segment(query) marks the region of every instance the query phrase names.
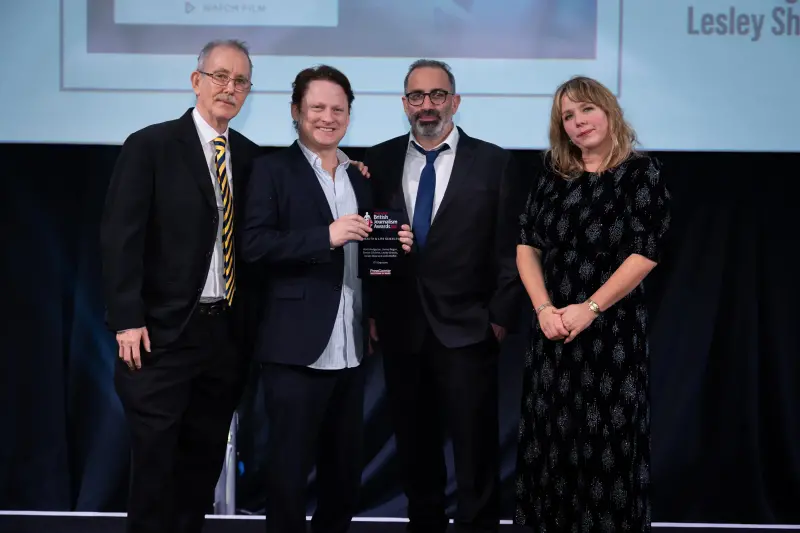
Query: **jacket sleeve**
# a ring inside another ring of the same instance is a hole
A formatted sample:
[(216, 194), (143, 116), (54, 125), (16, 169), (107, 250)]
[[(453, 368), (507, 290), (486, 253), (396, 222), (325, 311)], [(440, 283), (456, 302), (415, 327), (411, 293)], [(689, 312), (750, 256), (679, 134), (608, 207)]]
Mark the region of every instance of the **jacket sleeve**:
[(242, 258), (248, 263), (262, 263), (274, 265), (283, 265), (331, 262), (330, 236), (329, 227), (324, 225), (298, 230), (280, 230), (280, 211), (279, 192), (276, 182), (275, 170), (268, 159), (259, 159), (254, 163), (252, 173), (249, 177), (244, 204), (244, 214), (240, 237)]
[(146, 234), (153, 194), (154, 174), (152, 155), (146, 134), (138, 131), (126, 139), (115, 165), (106, 196), (100, 233), (103, 286), (106, 309), (106, 323), (111, 330), (118, 331), (145, 326), (145, 314), (142, 291)]
[(519, 169), (511, 152), (507, 152), (499, 191), (494, 241), (494, 249), (496, 281), (496, 288), (489, 304), (490, 321), (511, 330), (515, 328), (519, 315), (524, 291), (516, 265), (517, 224), (521, 210), (520, 199), (525, 197), (521, 193), (521, 182)]

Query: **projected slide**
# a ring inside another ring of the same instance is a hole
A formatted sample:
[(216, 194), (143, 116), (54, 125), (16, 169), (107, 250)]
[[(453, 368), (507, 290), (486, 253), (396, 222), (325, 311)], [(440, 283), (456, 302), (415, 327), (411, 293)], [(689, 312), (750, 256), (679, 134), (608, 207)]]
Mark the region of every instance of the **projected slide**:
[(226, 3), (192, 2), (177, 0), (114, 0), (114, 24), (161, 25), (222, 26), (269, 26), (273, 27), (290, 26), (336, 26), (338, 22), (338, 0), (293, 0), (289, 3), (285, 0), (265, 0), (255, 3)]
[(408, 66), (418, 58), (442, 59), (451, 65), (463, 100), (454, 121), (470, 134), (511, 149), (546, 149), (552, 93), (559, 84), (575, 75), (592, 76), (607, 85), (617, 96), (644, 150), (800, 151), (800, 138), (795, 131), (800, 111), (791, 98), (800, 93), (800, 0), (91, 0), (9, 1), (0, 20), (7, 41), (14, 44), (14, 53), (0, 56), (0, 71), (20, 73), (20, 65), (27, 65), (24, 88), (17, 83), (0, 84), (0, 99), (9, 103), (0, 122), (0, 142), (35, 142), (120, 144), (134, 130), (178, 116), (195, 102), (189, 80), (202, 46), (213, 39), (240, 38), (252, 48), (254, 90), (231, 125), (261, 145), (286, 146), (297, 138), (289, 113), (291, 84), (298, 71), (325, 62), (341, 69), (350, 79), (356, 97), (344, 146), (370, 146), (409, 130), (400, 97)]
[[(248, 2), (215, 2), (200, 0), (85, 0), (63, 2), (62, 89), (145, 90), (159, 91), (186, 90), (185, 55), (194, 57), (205, 42), (214, 37), (233, 37), (246, 41), (251, 48), (255, 71), (254, 92), (287, 92), (287, 80), (310, 63), (329, 62), (345, 71), (362, 93), (397, 94), (409, 61), (424, 56), (447, 60), (459, 73), (459, 91), (463, 94), (500, 95), (548, 95), (556, 84), (577, 70), (601, 79), (614, 90), (618, 90), (620, 54), (620, 0), (263, 0)], [(113, 67), (115, 76), (105, 75)]]

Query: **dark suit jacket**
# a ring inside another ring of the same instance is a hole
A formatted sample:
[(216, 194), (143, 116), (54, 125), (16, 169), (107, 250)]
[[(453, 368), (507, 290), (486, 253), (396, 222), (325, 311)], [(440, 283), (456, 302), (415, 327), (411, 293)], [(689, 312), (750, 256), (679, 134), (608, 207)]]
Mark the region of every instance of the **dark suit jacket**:
[[(331, 250), (329, 226), (334, 220), (326, 198), (312, 167), (296, 141), (290, 147), (259, 158), (254, 162), (246, 199), (244, 224), (240, 226), (243, 260), (262, 267), (266, 288), (261, 295), (263, 312), (256, 338), (255, 357), (258, 361), (308, 366), (316, 361), (329, 341), (339, 304), (344, 274), (344, 252), (341, 247)], [(371, 209), (371, 192), (367, 180), (353, 167), (349, 167), (348, 172), (360, 210)], [(368, 309), (362, 309), (366, 324)], [(367, 306), (366, 293), (361, 301)]]
[[(441, 343), (450, 348), (467, 346), (485, 340), (491, 331), (490, 322), (510, 328), (515, 325), (523, 291), (516, 267), (516, 240), (521, 191), (518, 173), (510, 152), (492, 144), (468, 136), (459, 128), (460, 135), (453, 168), (444, 197), (433, 221), (423, 250), (416, 249), (409, 255), (413, 275), (406, 279), (377, 279), (371, 283), (372, 315), (376, 320), (382, 344), (405, 350), (419, 349), (428, 325)], [(402, 178), (409, 138), (407, 133), (368, 149), (364, 159), (370, 170), (375, 209), (399, 209), (405, 213), (405, 223), (409, 223), (402, 186)]]
[[(147, 326), (151, 341), (155, 345), (168, 344), (179, 336), (199, 300), (207, 277), (218, 228), (218, 213), (211, 176), (190, 109), (179, 119), (149, 126), (130, 135), (123, 144), (108, 188), (100, 235), (107, 325), (113, 331)], [(229, 147), (232, 164), (235, 218), (234, 225), (239, 224), (243, 196), (252, 161), (260, 152), (259, 146), (232, 129), (229, 133)], [(247, 285), (253, 276), (237, 263), (237, 291), (234, 301), (234, 314), (240, 318), (246, 315)], [(237, 320), (237, 334), (243, 334), (241, 321)]]

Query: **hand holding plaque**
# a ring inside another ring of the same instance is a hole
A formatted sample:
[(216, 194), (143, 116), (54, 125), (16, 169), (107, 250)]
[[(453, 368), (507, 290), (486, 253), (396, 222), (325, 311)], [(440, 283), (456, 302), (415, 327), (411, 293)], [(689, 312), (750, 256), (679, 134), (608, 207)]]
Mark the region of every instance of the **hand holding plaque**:
[(363, 278), (370, 277), (395, 277), (407, 275), (407, 258), (399, 234), (401, 230), (402, 211), (382, 209), (377, 209), (370, 211), (364, 211), (362, 216), (372, 229), (371, 233), (359, 243), (359, 276)]
[(329, 227), (329, 234), (330, 244), (332, 248), (338, 248), (352, 241), (359, 241), (368, 236), (371, 229), (366, 222), (364, 218), (356, 214), (352, 214), (343, 216), (334, 221)]

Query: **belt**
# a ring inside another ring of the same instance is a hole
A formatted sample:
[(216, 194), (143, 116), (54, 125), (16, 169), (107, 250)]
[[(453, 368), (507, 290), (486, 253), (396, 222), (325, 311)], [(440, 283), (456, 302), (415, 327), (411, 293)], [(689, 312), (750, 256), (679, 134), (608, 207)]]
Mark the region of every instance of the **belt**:
[(219, 301), (207, 302), (200, 302), (197, 307), (198, 313), (207, 316), (217, 316), (222, 315), (228, 312), (230, 308), (226, 300), (217, 300)]

